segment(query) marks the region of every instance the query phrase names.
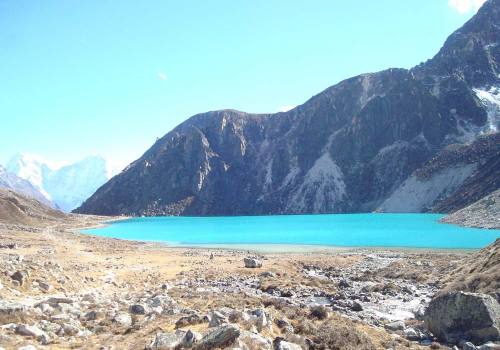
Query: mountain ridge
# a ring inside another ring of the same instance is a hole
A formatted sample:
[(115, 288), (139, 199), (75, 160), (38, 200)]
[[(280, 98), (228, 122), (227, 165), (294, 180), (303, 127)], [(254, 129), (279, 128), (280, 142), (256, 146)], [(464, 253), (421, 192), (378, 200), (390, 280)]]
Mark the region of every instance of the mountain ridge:
[[(214, 111), (195, 115), (182, 123), (157, 141), (143, 156), (131, 164), (120, 174), (97, 190), (76, 212), (109, 215), (235, 215), (354, 212), (384, 210), (384, 203), (395, 193), (405, 200), (414, 188), (432, 189), (443, 195), (453, 191), (478, 170), (476, 163), (460, 170), (461, 176), (456, 177), (453, 168), (428, 184), (416, 179), (410, 184), (406, 183), (417, 169), (421, 168), (442, 150), (453, 144), (468, 144), (480, 135), (497, 132), (499, 116), (478, 97), (499, 87), (500, 37), (500, 0), (488, 0), (472, 19), (448, 38), (443, 47), (432, 59), (411, 69), (393, 68), (346, 79), (326, 89), (290, 111), (271, 114), (254, 114), (231, 110)], [(423, 198), (421, 202), (412, 204), (411, 211), (430, 211), (442, 198)], [(447, 185), (452, 176), (454, 188)]]

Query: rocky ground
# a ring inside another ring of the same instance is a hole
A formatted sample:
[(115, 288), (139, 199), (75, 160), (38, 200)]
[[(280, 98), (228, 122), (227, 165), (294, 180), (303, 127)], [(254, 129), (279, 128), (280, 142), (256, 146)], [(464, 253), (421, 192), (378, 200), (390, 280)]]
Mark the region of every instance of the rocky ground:
[[(84, 216), (72, 216), (63, 220), (45, 222), (36, 226), (0, 224), (0, 347), (7, 349), (172, 349), (187, 348), (206, 349), (227, 347), (245, 349), (392, 349), (448, 348), (443, 344), (439, 344), (425, 328), (422, 321), (423, 311), (430, 299), (444, 284), (442, 277), (458, 269), (469, 253), (438, 251), (333, 250), (308, 254), (274, 254), (256, 255), (249, 252), (233, 250), (172, 248), (154, 244), (95, 237), (78, 233), (78, 228), (98, 224), (104, 219)], [(258, 260), (244, 261), (248, 255)]]

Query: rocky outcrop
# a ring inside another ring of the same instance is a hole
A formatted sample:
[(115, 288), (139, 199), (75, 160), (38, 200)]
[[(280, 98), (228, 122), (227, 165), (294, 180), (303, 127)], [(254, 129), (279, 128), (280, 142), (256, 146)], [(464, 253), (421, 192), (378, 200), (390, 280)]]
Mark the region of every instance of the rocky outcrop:
[(479, 135), (496, 134), (499, 125), (498, 98), (500, 54), (500, 0), (488, 0), (472, 19), (449, 37), (443, 47), (434, 58), (412, 69), (390, 69), (347, 79), (329, 88), (292, 110), (283, 113), (258, 115), (232, 110), (213, 111), (194, 116), (161, 138), (140, 158), (103, 186), (76, 211), (82, 213), (113, 215), (226, 215), (363, 212), (370, 211), (428, 211), (461, 188), (467, 180), (475, 177), (481, 182), (482, 167), (490, 166), (493, 178), (499, 178), (494, 165), (488, 165), (492, 153), (478, 155), (474, 160), (458, 158), (434, 169), (426, 179), (424, 170), (432, 166), (434, 157), (443, 157), (442, 151), (472, 143)]
[(460, 292), (453, 292), (439, 295), (431, 301), (425, 312), (424, 319), (427, 327), (434, 335), (443, 341), (450, 343), (456, 343), (466, 340), (470, 340), (476, 343), (483, 343), (492, 340), (500, 340), (500, 306), (494, 298), (488, 295), (483, 294)]

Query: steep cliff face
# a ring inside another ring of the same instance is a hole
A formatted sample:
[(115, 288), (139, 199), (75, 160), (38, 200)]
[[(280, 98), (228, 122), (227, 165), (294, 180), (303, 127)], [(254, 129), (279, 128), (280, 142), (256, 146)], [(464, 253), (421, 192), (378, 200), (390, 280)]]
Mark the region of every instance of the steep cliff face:
[[(444, 150), (455, 144), (470, 144), (480, 135), (497, 133), (500, 116), (498, 99), (500, 50), (500, 0), (489, 0), (479, 11), (477, 15), (449, 37), (442, 49), (434, 58), (410, 70), (394, 69), (353, 77), (327, 89), (291, 111), (276, 114), (258, 115), (231, 110), (209, 112), (194, 116), (157, 141), (143, 156), (103, 186), (79, 208), (76, 212), (112, 215), (224, 215), (302, 213), (331, 213), (381, 210), (386, 211), (422, 211), (430, 209), (476, 174), (483, 160), (473, 163), (451, 163), (441, 172), (448, 172), (432, 183), (423, 183), (416, 172)], [(453, 184), (433, 198), (424, 198), (416, 203), (407, 190), (430, 192), (451, 180)]]

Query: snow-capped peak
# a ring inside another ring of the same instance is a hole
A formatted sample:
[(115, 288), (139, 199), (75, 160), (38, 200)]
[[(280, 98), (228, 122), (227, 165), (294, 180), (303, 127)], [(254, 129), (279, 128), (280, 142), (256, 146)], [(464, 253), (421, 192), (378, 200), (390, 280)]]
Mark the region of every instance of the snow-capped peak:
[(54, 202), (57, 206), (66, 211), (70, 211), (76, 208), (110, 178), (110, 172), (109, 167), (105, 159), (99, 155), (91, 155), (77, 162), (62, 165), (58, 164), (50, 163), (37, 155), (26, 153), (16, 155), (7, 163), (7, 170), (28, 181), (34, 185), (46, 198)]

